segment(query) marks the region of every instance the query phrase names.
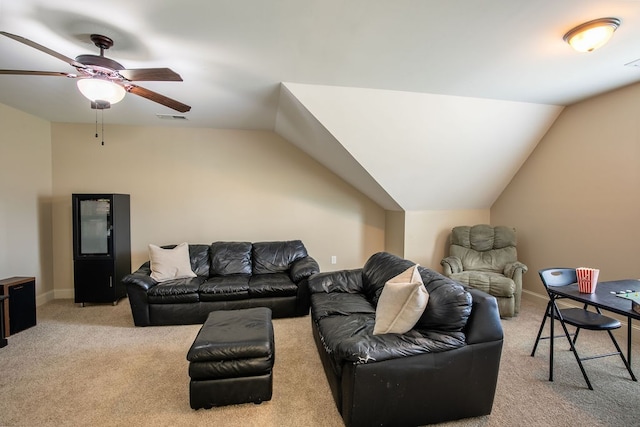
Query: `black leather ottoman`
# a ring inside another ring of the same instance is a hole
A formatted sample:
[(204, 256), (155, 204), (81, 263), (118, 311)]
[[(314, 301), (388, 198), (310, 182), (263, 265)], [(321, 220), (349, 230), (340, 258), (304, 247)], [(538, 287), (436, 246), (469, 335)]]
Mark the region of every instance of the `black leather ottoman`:
[(199, 332), (187, 355), (189, 363), (190, 389), (190, 406), (195, 409), (252, 402), (258, 403), (272, 399), (272, 372), (275, 354), (273, 327), (271, 320), (272, 314), (270, 308), (260, 307), (247, 309), (219, 311), (211, 312)]

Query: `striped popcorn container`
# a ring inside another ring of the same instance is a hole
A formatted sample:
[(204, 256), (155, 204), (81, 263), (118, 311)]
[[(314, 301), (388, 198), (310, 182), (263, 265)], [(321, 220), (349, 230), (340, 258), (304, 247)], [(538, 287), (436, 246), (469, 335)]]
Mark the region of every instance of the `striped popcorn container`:
[(578, 284), (578, 288), (580, 293), (593, 293), (595, 292), (599, 274), (599, 269), (589, 268), (584, 267), (576, 268), (576, 272)]

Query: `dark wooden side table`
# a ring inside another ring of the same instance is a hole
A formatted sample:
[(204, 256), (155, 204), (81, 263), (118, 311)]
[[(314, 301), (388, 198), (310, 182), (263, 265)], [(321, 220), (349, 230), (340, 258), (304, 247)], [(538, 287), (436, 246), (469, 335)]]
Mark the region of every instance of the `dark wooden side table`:
[(4, 347), (6, 346), (8, 342), (5, 336), (4, 317), (4, 301), (9, 297), (4, 295), (0, 295), (0, 348)]
[(4, 336), (6, 337), (28, 328), (36, 325), (35, 281), (35, 277), (13, 277), (0, 280), (0, 295), (10, 297), (3, 300), (4, 322)]

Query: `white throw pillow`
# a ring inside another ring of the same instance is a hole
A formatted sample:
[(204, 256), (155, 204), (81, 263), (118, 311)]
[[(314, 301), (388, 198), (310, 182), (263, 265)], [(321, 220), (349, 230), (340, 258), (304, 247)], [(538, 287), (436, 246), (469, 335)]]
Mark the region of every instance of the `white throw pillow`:
[(151, 277), (158, 282), (180, 278), (196, 277), (196, 274), (192, 271), (191, 266), (188, 245), (186, 242), (178, 245), (172, 249), (165, 249), (149, 243), (149, 254), (151, 271)]
[(402, 273), (386, 282), (379, 299), (376, 311), (375, 324), (373, 334), (376, 335), (390, 333), (404, 334), (413, 328), (423, 313), (428, 303), (429, 295), (424, 285), (416, 264)]

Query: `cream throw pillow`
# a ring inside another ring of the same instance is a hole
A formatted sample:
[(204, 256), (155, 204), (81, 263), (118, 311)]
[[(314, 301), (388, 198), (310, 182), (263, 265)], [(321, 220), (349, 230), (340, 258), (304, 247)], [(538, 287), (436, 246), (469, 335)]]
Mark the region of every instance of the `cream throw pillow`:
[(178, 245), (172, 249), (165, 249), (149, 243), (149, 253), (151, 272), (151, 277), (158, 282), (180, 278), (196, 277), (196, 274), (192, 271), (191, 266), (188, 245), (186, 242)]
[(413, 328), (423, 313), (428, 303), (429, 295), (424, 285), (416, 264), (402, 273), (386, 282), (379, 299), (376, 311), (375, 324), (373, 334), (376, 335), (390, 333), (404, 334)]

